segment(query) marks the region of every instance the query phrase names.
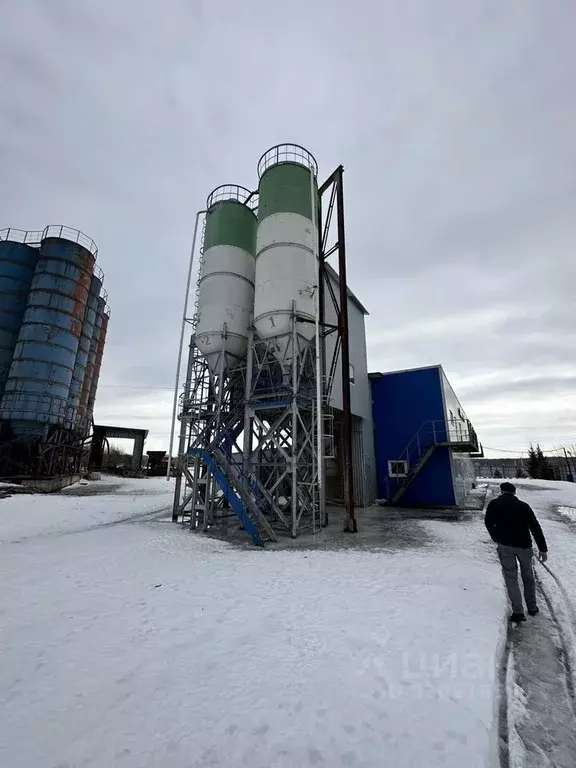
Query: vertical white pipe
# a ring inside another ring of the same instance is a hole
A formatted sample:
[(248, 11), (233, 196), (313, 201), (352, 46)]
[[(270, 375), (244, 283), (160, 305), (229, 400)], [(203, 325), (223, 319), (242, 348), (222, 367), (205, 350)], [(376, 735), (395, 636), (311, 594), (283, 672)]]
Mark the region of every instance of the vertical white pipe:
[(296, 327), (296, 301), (292, 301), (292, 362), (291, 366), (292, 372), (292, 391), (291, 395), (292, 399), (292, 458), (291, 462), (292, 470), (292, 482), (291, 489), (292, 497), (291, 501), (292, 517), (292, 530), (291, 534), (292, 538), (296, 538), (298, 514), (298, 501), (297, 497), (298, 477), (297, 469), (298, 465), (298, 408), (297, 404), (298, 380), (298, 347)]
[[(189, 348), (184, 388), (183, 406), (189, 401), (194, 359), (194, 348), (191, 336)], [(176, 473), (174, 494), (172, 520), (177, 522), (180, 505), (183, 474), (180, 462)], [(188, 430), (188, 423), (183, 417), (181, 421), (178, 448), (178, 454), (180, 458), (186, 450), (186, 441)]]
[(252, 381), (254, 344), (254, 330), (251, 324), (249, 332), (247, 355), (245, 388), (244, 407), (244, 418), (243, 451), (242, 461), (243, 481), (244, 482), (245, 473), (251, 468), (252, 432), (253, 426), (250, 405)]
[(179, 387), (180, 373), (187, 316), (190, 289), (195, 249), (199, 221), (201, 216), (207, 211), (202, 210), (197, 212), (196, 217), (190, 254), (182, 318), (178, 353), (175, 380), (170, 438), (167, 469), (167, 480), (170, 479), (172, 457), (177, 411), (178, 391)]

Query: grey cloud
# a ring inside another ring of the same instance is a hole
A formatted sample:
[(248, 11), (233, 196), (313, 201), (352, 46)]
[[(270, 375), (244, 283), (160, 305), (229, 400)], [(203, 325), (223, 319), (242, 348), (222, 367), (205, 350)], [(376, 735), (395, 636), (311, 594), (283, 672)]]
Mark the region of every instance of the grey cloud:
[(492, 398), (505, 399), (518, 395), (529, 400), (542, 396), (553, 397), (572, 394), (576, 387), (576, 374), (564, 377), (544, 376), (533, 376), (528, 378), (516, 380), (508, 380), (504, 377), (495, 382), (489, 383), (482, 383), (465, 387), (461, 386), (460, 390), (463, 396), (470, 402), (479, 400), (484, 402)]
[[(416, 0), (361, 1), (354, 4), (293, 0), (289, 10), (264, 0), (197, 2), (190, 0), (128, 0), (114, 5), (91, 0), (51, 2), (5, 2), (0, 37), (0, 85), (1, 225), (34, 228), (59, 221), (86, 231), (98, 243), (113, 312), (102, 380), (106, 385), (163, 387), (173, 381), (184, 280), (194, 216), (213, 187), (229, 181), (255, 186), (257, 157), (270, 145), (285, 140), (302, 142), (318, 156), (322, 176), (344, 163), (350, 285), (371, 312), (367, 325), (370, 368), (383, 370), (442, 362), (468, 410), (476, 412), (480, 436), (484, 426), (496, 448), (563, 434), (572, 441), (575, 421), (562, 415), (576, 404), (572, 397), (536, 416), (519, 413), (526, 396), (540, 397), (546, 387), (557, 393), (575, 373), (573, 295), (576, 278), (574, 205), (576, 55), (572, 35), (576, 12), (569, 3), (440, 0), (430, 5)], [(153, 424), (155, 447), (166, 447), (171, 399), (158, 390), (102, 388), (97, 407), (98, 418), (124, 418), (129, 423)], [(501, 400), (518, 413), (499, 420)], [(508, 383), (533, 376), (526, 390)], [(480, 380), (492, 371), (497, 377), (491, 386)]]

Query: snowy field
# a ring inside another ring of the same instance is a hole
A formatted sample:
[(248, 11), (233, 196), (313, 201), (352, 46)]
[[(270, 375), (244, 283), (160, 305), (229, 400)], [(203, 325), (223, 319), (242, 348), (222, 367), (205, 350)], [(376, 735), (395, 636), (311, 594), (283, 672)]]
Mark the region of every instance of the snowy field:
[[(239, 548), (189, 533), (169, 522), (172, 485), (161, 479), (107, 480), (50, 497), (25, 495), (0, 500), (1, 593), (0, 674), (0, 767), (5, 768), (102, 768), (112, 766), (135, 768), (350, 766), (410, 768), (498, 766), (499, 667), (505, 646), (507, 606), (497, 562), (479, 511), (461, 522), (409, 521), (419, 536), (397, 548), (385, 542), (375, 551), (263, 551)], [(551, 549), (550, 564), (576, 592), (576, 526), (556, 506), (576, 507), (576, 488), (560, 483), (527, 489), (524, 499), (537, 502)], [(406, 522), (390, 521), (391, 529)]]

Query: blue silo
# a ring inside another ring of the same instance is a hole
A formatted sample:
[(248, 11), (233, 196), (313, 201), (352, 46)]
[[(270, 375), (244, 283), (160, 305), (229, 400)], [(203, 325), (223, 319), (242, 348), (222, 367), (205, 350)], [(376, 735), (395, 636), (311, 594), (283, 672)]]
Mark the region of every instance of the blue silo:
[(110, 308), (106, 306), (102, 316), (102, 323), (98, 340), (96, 359), (89, 397), (88, 404), (88, 409), (89, 417), (92, 418), (97, 391), (102, 363), (104, 347), (106, 342), (107, 330), (110, 317)]
[(84, 433), (88, 432), (92, 420), (94, 400), (90, 403), (90, 399), (96, 368), (96, 364), (104, 313), (106, 306), (106, 291), (102, 291), (97, 300), (95, 323), (89, 351), (88, 360), (81, 395), (81, 404), (80, 409), (81, 419), (84, 426)]
[(103, 275), (99, 267), (95, 267), (95, 273), (92, 278), (83, 321), (81, 334), (73, 372), (68, 401), (68, 408), (65, 426), (69, 429), (76, 429), (80, 430), (83, 426), (80, 408), (82, 391), (88, 362), (90, 347), (94, 332), (98, 301), (102, 285)]
[(43, 233), (39, 254), (0, 408), (0, 419), (8, 420), (15, 435), (37, 434), (44, 427), (64, 427), (70, 389), (97, 251), (94, 243), (80, 232), (62, 227), (47, 227)]
[(0, 400), (4, 390), (19, 332), (24, 311), (38, 256), (38, 248), (28, 244), (29, 232), (12, 229), (0, 230)]

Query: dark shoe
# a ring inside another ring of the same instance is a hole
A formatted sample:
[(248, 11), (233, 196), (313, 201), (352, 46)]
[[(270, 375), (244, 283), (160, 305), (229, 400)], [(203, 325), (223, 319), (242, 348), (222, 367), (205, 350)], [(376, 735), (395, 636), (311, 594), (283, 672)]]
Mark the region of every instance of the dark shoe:
[(539, 613), (539, 609), (536, 605), (536, 607), (532, 609), (528, 609), (528, 614), (531, 616), (535, 616)]
[(523, 612), (515, 612), (511, 614), (510, 619), (511, 622), (518, 624), (526, 621), (526, 618)]

